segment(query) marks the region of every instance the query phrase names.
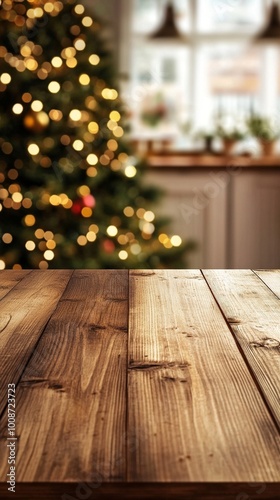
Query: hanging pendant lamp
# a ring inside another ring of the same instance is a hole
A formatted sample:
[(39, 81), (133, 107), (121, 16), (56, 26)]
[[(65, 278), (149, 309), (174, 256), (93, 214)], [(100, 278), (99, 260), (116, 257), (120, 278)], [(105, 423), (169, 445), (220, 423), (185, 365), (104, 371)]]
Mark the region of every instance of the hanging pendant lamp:
[(178, 41), (184, 39), (177, 28), (175, 19), (176, 15), (175, 14), (175, 10), (173, 4), (169, 1), (166, 7), (166, 9), (163, 22), (159, 29), (149, 37), (153, 40), (158, 40), (162, 39), (169, 40), (176, 40)]
[(269, 19), (267, 24), (265, 28), (258, 34), (255, 40), (256, 42), (263, 43), (276, 42), (280, 43), (280, 22), (279, 9), (278, 2), (274, 1), (271, 8), (269, 15)]

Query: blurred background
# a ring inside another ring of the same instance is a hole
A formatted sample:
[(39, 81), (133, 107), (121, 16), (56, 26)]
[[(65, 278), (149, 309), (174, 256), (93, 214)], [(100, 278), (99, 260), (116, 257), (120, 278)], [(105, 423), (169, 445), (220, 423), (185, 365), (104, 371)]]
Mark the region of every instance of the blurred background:
[[(280, 31), (278, 3), (270, 0), (164, 0), (103, 0), (95, 3), (95, 9), (111, 26), (122, 96), (127, 106), (131, 124), (130, 137), (141, 155), (147, 157), (150, 168), (148, 180), (165, 189), (167, 194), (162, 211), (172, 216), (174, 231), (186, 238), (192, 238), (199, 244), (191, 259), (192, 267), (280, 267), (280, 181), (279, 177), (280, 85)], [(171, 5), (177, 33), (168, 36), (167, 12)]]
[[(28, 267), (102, 267), (280, 268), (280, 27), (279, 2), (270, 0), (67, 0), (0, 0), (0, 119), (0, 182), (1, 216), (0, 269)], [(158, 202), (157, 188), (166, 195)], [(147, 167), (142, 179), (142, 164)]]
[[(196, 134), (214, 134), (220, 117), (227, 128), (240, 128), (240, 133), (245, 132), (246, 120), (254, 113), (266, 115), (276, 119), (280, 104), (280, 46), (267, 43), (266, 47), (256, 42), (256, 36), (267, 21), (270, 13), (271, 0), (158, 0), (101, 0), (93, 3), (87, 2), (89, 8), (94, 6), (95, 11), (112, 24), (113, 34), (119, 73), (124, 98), (131, 110), (132, 135), (137, 140), (148, 138), (171, 141), (173, 149), (191, 150), (199, 144)], [(164, 22), (168, 4), (173, 6), (175, 23), (178, 29), (178, 37), (151, 37)], [(254, 152), (253, 142), (243, 141), (242, 150)]]

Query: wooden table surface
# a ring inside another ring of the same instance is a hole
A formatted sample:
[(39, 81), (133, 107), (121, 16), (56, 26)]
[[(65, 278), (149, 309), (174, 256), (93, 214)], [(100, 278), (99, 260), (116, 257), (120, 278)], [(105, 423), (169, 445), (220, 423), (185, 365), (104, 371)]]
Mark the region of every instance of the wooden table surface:
[[(225, 500), (280, 499), (279, 437), (280, 417), (279, 390), (280, 360), (280, 271), (213, 271), (188, 270), (148, 271), (70, 271), (1, 271), (0, 276), (0, 374), (1, 383), (0, 419), (0, 498), (79, 500), (92, 499), (174, 499)], [(16, 385), (16, 438), (8, 439), (7, 384)], [(8, 442), (16, 445), (16, 494), (8, 491)]]

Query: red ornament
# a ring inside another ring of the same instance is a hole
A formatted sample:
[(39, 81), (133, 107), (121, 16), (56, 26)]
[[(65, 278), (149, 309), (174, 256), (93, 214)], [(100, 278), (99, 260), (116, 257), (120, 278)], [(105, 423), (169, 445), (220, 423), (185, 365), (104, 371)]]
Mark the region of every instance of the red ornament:
[(83, 207), (83, 204), (81, 199), (78, 199), (74, 201), (72, 206), (71, 209), (71, 210), (73, 214), (77, 215), (81, 214), (81, 211)]
[(115, 248), (115, 244), (111, 240), (107, 239), (103, 242), (103, 247), (105, 252), (109, 254), (114, 252)]

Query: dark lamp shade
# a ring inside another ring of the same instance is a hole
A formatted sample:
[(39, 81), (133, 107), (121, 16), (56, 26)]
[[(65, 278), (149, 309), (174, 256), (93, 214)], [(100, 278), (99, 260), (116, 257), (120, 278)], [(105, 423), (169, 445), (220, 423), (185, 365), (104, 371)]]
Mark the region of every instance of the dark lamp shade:
[(175, 13), (173, 5), (169, 3), (166, 8), (166, 10), (163, 22), (159, 29), (149, 37), (153, 40), (161, 39), (165, 39), (182, 40), (183, 37), (181, 35), (177, 28), (175, 20)]
[(256, 42), (263, 43), (271, 43), (275, 42), (280, 43), (280, 27), (279, 8), (277, 4), (278, 3), (273, 3), (269, 16), (269, 18), (268, 22), (266, 26), (257, 36), (255, 40)]

